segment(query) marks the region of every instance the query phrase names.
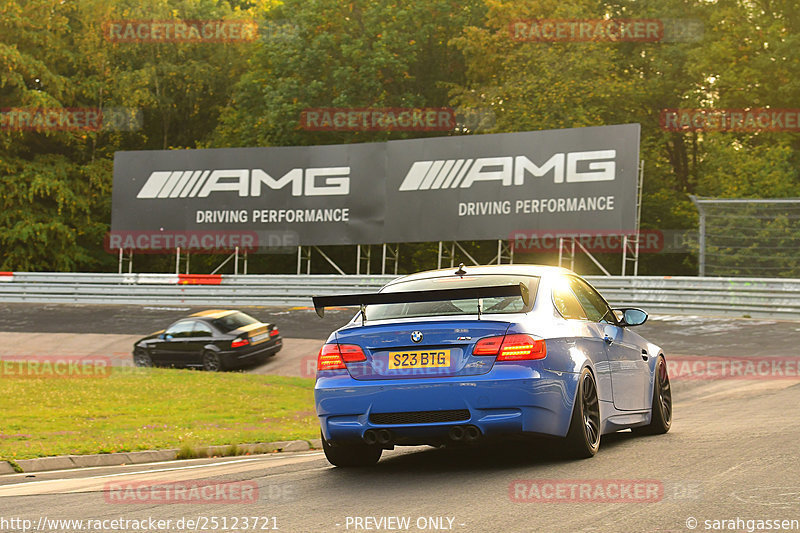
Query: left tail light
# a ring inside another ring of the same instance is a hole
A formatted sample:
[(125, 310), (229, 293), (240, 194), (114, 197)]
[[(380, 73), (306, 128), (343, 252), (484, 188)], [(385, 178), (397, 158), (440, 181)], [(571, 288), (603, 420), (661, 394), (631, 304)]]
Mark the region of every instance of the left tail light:
[(246, 337), (240, 337), (231, 341), (231, 348), (237, 348), (245, 346), (250, 344), (250, 339)]
[(330, 343), (324, 345), (319, 352), (317, 370), (329, 370), (346, 369), (345, 363), (360, 362), (366, 361), (366, 356), (360, 346), (356, 345)]

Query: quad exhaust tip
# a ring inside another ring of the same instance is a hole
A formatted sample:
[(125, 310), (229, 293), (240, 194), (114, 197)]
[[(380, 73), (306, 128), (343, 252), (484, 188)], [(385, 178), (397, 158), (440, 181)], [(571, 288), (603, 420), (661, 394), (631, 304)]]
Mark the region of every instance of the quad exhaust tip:
[(472, 442), (481, 438), (482, 434), (479, 428), (473, 425), (469, 425), (465, 426), (455, 426), (451, 427), (448, 434), (450, 439), (457, 442), (459, 441)]
[(364, 442), (369, 445), (373, 445), (377, 443), (378, 439), (378, 434), (375, 430), (369, 429), (364, 433), (363, 438)]
[(453, 426), (449, 431), (449, 438), (454, 441), (461, 441), (465, 435), (465, 431), (464, 427), (460, 426)]
[(377, 432), (377, 439), (379, 444), (383, 445), (387, 445), (393, 441), (393, 435), (388, 429), (382, 429)]
[(475, 426), (470, 425), (465, 427), (464, 432), (464, 439), (469, 442), (472, 442), (478, 439), (482, 436), (480, 430)]
[(373, 430), (375, 429), (369, 429), (364, 432), (363, 438), (364, 442), (369, 445), (376, 445), (374, 444), (387, 445), (393, 443), (394, 439), (393, 433), (387, 429)]
[[(466, 442), (473, 442), (481, 438), (482, 434), (480, 430), (477, 426), (472, 425), (462, 426), (458, 425), (450, 428), (448, 435), (450, 439), (455, 442), (463, 441)], [(392, 444), (395, 439), (394, 433), (387, 429), (379, 429), (381, 430), (367, 429), (363, 435), (363, 441), (368, 445), (377, 445), (386, 446)]]

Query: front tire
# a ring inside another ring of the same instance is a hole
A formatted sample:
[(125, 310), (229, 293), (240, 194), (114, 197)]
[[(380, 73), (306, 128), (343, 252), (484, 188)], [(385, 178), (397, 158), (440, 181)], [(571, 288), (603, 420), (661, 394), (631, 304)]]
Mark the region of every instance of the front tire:
[(203, 369), (207, 371), (216, 372), (222, 371), (225, 368), (219, 354), (210, 351), (206, 351), (203, 355)]
[(365, 467), (375, 465), (379, 460), (382, 454), (382, 448), (371, 446), (361, 443), (356, 443), (342, 444), (335, 446), (331, 446), (321, 433), (321, 438), (324, 452), (327, 459), (332, 465), (339, 467)]
[(144, 350), (135, 350), (133, 356), (133, 362), (136, 367), (153, 367), (154, 365), (151, 356)]
[(651, 420), (650, 424), (632, 429), (633, 432), (644, 435), (650, 435), (663, 434), (668, 432), (671, 426), (672, 418), (672, 410), (671, 389), (666, 362), (663, 355), (659, 355), (656, 365), (655, 371), (651, 412)]
[(594, 376), (588, 368), (584, 368), (580, 375), (576, 397), (569, 429), (566, 439), (567, 449), (570, 456), (577, 458), (591, 458), (597, 453), (600, 443), (600, 424), (599, 401)]

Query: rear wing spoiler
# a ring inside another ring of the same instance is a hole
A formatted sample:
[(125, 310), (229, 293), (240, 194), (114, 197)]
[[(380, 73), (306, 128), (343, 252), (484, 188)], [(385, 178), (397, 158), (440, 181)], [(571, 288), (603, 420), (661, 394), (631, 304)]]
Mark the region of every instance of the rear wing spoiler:
[(319, 317), (324, 317), (324, 311), (326, 307), (343, 306), (360, 306), (362, 310), (362, 317), (366, 318), (364, 308), (367, 305), (423, 302), (472, 299), (499, 297), (522, 297), (525, 307), (529, 306), (530, 298), (528, 288), (521, 282), (517, 285), (504, 285), (484, 287), (445, 289), (399, 292), (357, 294), (329, 296), (316, 296), (312, 298), (315, 310)]

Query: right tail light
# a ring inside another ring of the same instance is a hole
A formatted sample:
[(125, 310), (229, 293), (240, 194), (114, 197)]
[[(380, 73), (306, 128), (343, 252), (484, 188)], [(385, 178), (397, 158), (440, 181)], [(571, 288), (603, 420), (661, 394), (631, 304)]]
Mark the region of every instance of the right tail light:
[(535, 339), (531, 336), (526, 334), (507, 334), (509, 335), (489, 337), (479, 340), (476, 344), (473, 350), (473, 355), (480, 356), (497, 356), (496, 361), (538, 360), (546, 358), (546, 345), (544, 339)]

